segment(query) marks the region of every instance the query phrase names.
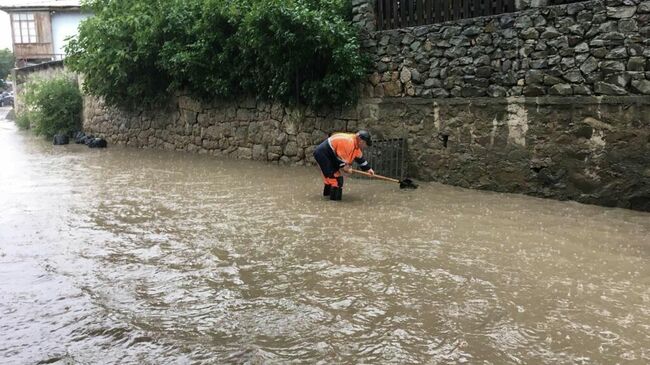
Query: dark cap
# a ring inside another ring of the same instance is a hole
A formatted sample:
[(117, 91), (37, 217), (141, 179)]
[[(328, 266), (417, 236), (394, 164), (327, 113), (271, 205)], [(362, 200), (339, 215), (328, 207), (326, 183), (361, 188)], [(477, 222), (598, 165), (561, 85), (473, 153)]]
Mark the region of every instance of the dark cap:
[(358, 135), (360, 139), (364, 140), (368, 146), (372, 146), (372, 141), (371, 136), (369, 132), (365, 130), (361, 130), (357, 132), (357, 136)]

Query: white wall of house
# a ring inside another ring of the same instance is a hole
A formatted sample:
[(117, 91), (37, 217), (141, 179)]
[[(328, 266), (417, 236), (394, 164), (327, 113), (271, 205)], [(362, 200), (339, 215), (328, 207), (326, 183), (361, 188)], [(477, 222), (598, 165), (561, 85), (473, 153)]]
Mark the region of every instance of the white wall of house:
[(66, 43), (65, 39), (70, 36), (77, 35), (79, 23), (84, 19), (88, 18), (91, 14), (84, 14), (72, 12), (53, 12), (51, 15), (52, 30), (53, 50), (56, 55), (65, 54), (64, 47)]

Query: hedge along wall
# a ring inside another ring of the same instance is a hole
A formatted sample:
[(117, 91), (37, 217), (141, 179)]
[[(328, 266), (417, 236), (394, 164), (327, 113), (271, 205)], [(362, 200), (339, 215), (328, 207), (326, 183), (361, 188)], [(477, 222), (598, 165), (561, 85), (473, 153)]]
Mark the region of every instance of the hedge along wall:
[(646, 37), (650, 2), (604, 0), (551, 7), (529, 8), (539, 2), (519, 2), (521, 12), (389, 31), (375, 32), (374, 1), (353, 0), (355, 22), (359, 25), (365, 50), (374, 56), (374, 69), (363, 87), (365, 96), (355, 108), (315, 112), (302, 108), (285, 108), (279, 105), (253, 101), (201, 103), (179, 94), (164, 110), (128, 112), (105, 106), (100, 100), (86, 98), (84, 128), (113, 142), (138, 147), (162, 148), (293, 164), (313, 164), (311, 150), (333, 131), (368, 128), (379, 137), (407, 137), (409, 142), (409, 174), (417, 178), (466, 187), (519, 193), (650, 211), (650, 102), (646, 70), (650, 46)]

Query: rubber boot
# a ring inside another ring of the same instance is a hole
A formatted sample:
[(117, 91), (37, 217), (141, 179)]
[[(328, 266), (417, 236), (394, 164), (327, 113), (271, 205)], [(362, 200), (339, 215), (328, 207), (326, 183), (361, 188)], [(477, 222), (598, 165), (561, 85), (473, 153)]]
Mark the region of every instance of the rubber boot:
[(327, 184), (324, 184), (323, 192), (323, 196), (330, 196), (332, 186)]
[(340, 201), (342, 197), (342, 189), (338, 187), (332, 187), (330, 195), (330, 200), (336, 201)]

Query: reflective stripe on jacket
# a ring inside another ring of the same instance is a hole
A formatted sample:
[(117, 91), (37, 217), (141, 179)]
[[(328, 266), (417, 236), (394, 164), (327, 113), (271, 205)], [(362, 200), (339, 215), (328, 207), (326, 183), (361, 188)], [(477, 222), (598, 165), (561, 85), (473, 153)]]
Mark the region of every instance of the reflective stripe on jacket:
[(329, 145), (336, 155), (339, 160), (339, 167), (343, 167), (347, 164), (351, 166), (354, 160), (356, 162), (362, 170), (366, 171), (370, 169), (368, 162), (363, 157), (361, 149), (358, 143), (357, 135), (353, 133), (335, 133), (327, 139)]

